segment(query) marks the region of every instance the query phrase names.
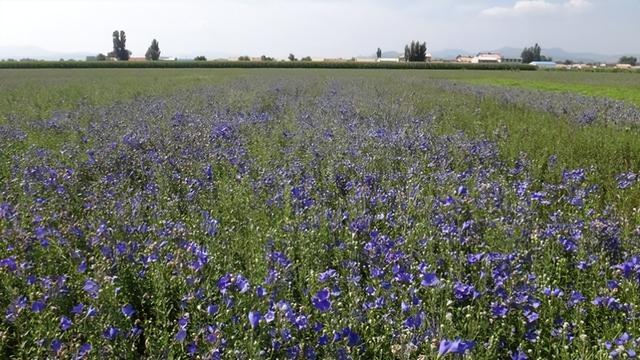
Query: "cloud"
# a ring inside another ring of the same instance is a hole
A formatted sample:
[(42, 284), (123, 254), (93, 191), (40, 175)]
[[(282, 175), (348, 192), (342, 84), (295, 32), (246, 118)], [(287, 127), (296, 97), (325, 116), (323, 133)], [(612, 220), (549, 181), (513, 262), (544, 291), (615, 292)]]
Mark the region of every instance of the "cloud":
[(591, 6), (590, 0), (569, 0), (563, 3), (556, 3), (545, 0), (519, 0), (514, 3), (514, 5), (509, 7), (497, 6), (485, 9), (480, 12), (480, 16), (495, 17), (509, 17), (525, 15), (534, 15), (549, 14), (564, 11), (572, 11), (585, 9)]

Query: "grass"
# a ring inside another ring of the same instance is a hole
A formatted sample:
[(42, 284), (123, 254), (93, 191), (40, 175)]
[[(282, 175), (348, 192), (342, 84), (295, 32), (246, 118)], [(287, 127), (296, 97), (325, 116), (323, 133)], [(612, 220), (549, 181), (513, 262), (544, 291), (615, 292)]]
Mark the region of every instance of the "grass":
[(440, 78), (463, 81), (475, 84), (493, 85), (504, 86), (555, 92), (572, 92), (588, 96), (603, 97), (625, 101), (640, 106), (640, 73), (625, 73), (573, 71), (547, 71), (525, 72), (498, 72), (493, 75), (475, 71), (452, 71), (443, 73), (428, 73), (427, 78)]
[[(0, 72), (0, 114), (6, 117), (6, 126), (26, 131), (25, 141), (7, 138), (0, 145), (0, 206), (0, 233), (0, 309), (6, 313), (0, 324), (0, 358), (51, 358), (53, 338), (64, 342), (60, 356), (73, 356), (84, 344), (92, 344), (91, 358), (186, 358), (195, 345), (199, 357), (208, 357), (220, 351), (230, 358), (286, 358), (286, 353), (317, 348), (318, 358), (335, 358), (342, 354), (358, 358), (438, 358), (438, 344), (457, 337), (476, 341), (471, 357), (481, 359), (508, 358), (521, 349), (532, 358), (607, 359), (609, 352), (602, 342), (616, 340), (625, 331), (638, 338), (638, 314), (592, 304), (596, 296), (609, 296), (637, 307), (639, 300), (635, 269), (628, 278), (611, 268), (639, 251), (635, 230), (640, 206), (640, 186), (619, 190), (615, 178), (620, 172), (640, 172), (640, 138), (637, 131), (598, 123), (586, 126), (518, 105), (502, 106), (492, 99), (446, 92), (428, 80), (443, 77), (456, 81), (489, 81), (493, 78), (474, 72), (268, 69), (240, 70), (56, 70)], [(635, 86), (613, 75), (548, 73), (537, 75), (495, 72), (495, 81), (515, 79), (589, 86), (610, 81), (612, 87)], [(61, 110), (81, 114), (55, 128), (42, 128), (42, 120)], [(69, 311), (79, 302), (99, 308), (95, 317)], [(565, 180), (566, 171), (585, 169), (586, 179)], [(329, 306), (313, 302), (323, 289), (329, 289)], [(568, 306), (571, 291), (580, 290), (586, 299)], [(422, 285), (423, 270), (437, 277), (439, 283)], [(493, 305), (509, 306), (506, 316), (491, 315)], [(88, 278), (101, 286), (95, 295), (84, 289)], [(568, 237), (579, 237), (576, 251), (565, 250)], [(535, 342), (523, 340), (529, 329), (538, 329)], [(74, 321), (69, 330), (62, 329), (61, 315)], [(256, 326), (248, 317), (257, 310), (263, 318)], [(48, 306), (35, 312), (32, 304), (42, 298)], [(330, 268), (337, 273), (326, 281), (318, 276)], [(568, 201), (586, 192), (582, 206)], [(116, 336), (104, 335), (108, 326), (120, 329)], [(142, 335), (126, 335), (137, 326), (145, 329)], [(124, 316), (124, 304), (134, 307), (135, 314)], [(319, 345), (322, 333), (329, 337), (328, 345)], [(275, 311), (273, 320), (266, 321), (267, 310)], [(547, 295), (559, 288), (565, 295)], [(249, 279), (246, 291), (240, 274)], [(547, 206), (533, 196), (552, 201)]]

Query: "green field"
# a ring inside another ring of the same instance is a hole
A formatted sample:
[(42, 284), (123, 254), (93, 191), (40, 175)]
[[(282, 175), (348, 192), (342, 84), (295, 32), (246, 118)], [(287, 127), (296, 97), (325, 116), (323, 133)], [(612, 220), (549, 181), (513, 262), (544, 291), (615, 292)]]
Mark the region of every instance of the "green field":
[[(270, 359), (290, 358), (417, 359), (470, 358), (609, 359), (613, 350), (630, 358), (640, 346), (640, 183), (640, 128), (633, 122), (639, 115), (640, 75), (623, 73), (306, 69), (0, 69), (0, 311), (0, 358), (219, 358)], [(509, 97), (516, 89), (535, 90), (530, 96)], [(566, 113), (557, 112), (557, 103), (567, 103)]]

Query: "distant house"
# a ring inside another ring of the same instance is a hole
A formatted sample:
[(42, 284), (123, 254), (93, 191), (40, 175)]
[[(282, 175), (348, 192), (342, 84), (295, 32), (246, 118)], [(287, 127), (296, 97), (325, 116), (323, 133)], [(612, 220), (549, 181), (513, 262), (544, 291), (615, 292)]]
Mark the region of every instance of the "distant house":
[(618, 64), (614, 67), (617, 69), (627, 70), (631, 70), (632, 69), (632, 65), (628, 64)]
[(425, 61), (427, 62), (431, 62), (432, 60), (432, 54), (430, 53), (426, 53)]
[(376, 60), (379, 62), (400, 62), (400, 58), (380, 58)]
[(159, 57), (159, 59), (157, 60), (164, 61), (176, 61), (178, 60), (177, 57)]
[(522, 63), (522, 59), (520, 58), (503, 58), (501, 62), (504, 63)]
[(456, 62), (463, 63), (472, 63), (474, 58), (473, 56), (468, 56), (458, 55), (456, 58)]
[(480, 53), (473, 57), (472, 62), (473, 63), (501, 63), (502, 61), (502, 57), (500, 54), (487, 52), (488, 53)]
[(378, 60), (374, 58), (356, 58), (356, 62), (361, 62), (370, 63), (375, 62)]
[(547, 69), (556, 68), (557, 63), (550, 61), (535, 61), (530, 63), (530, 65), (536, 66), (538, 68), (545, 68)]

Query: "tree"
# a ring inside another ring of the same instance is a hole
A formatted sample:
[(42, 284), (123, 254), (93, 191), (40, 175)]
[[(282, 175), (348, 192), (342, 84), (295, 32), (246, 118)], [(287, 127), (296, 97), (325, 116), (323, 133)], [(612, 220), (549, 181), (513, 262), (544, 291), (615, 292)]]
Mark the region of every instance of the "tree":
[(239, 58), (238, 56), (238, 61), (250, 61), (250, 57), (248, 56), (240, 56)]
[(118, 60), (125, 61), (129, 60), (131, 53), (130, 51), (126, 49), (126, 36), (124, 31), (117, 31), (117, 30), (113, 32), (113, 51), (108, 54), (109, 56), (117, 58)]
[(204, 56), (196, 56), (194, 59), (194, 61), (207, 61), (207, 58)]
[(530, 63), (534, 61), (552, 61), (552, 58), (541, 55), (541, 47), (537, 43), (532, 47), (525, 47), (521, 54), (522, 62), (525, 63)]
[(96, 61), (106, 61), (107, 59), (107, 58), (104, 54), (100, 53), (96, 56)]
[(297, 60), (294, 54), (289, 54), (288, 59), (288, 60), (294, 62), (292, 61), (297, 61)]
[(262, 55), (261, 57), (261, 61), (274, 61), (274, 58), (266, 56), (267, 55)]
[(627, 64), (632, 66), (636, 66), (638, 62), (637, 58), (632, 56), (623, 56), (619, 59), (619, 63), (622, 64)]
[(426, 61), (426, 50), (427, 52), (426, 42), (421, 43), (418, 41), (412, 41), (411, 43), (405, 46), (405, 61), (422, 62)]
[(312, 61), (312, 58), (309, 56), (305, 56), (307, 57), (304, 57), (300, 60), (303, 61)]
[(145, 55), (146, 60), (151, 60), (155, 61), (159, 59), (161, 51), (160, 50), (158, 41), (155, 39), (153, 39)]
[(382, 50), (378, 47), (376, 54), (377, 59), (380, 59), (382, 56)]

